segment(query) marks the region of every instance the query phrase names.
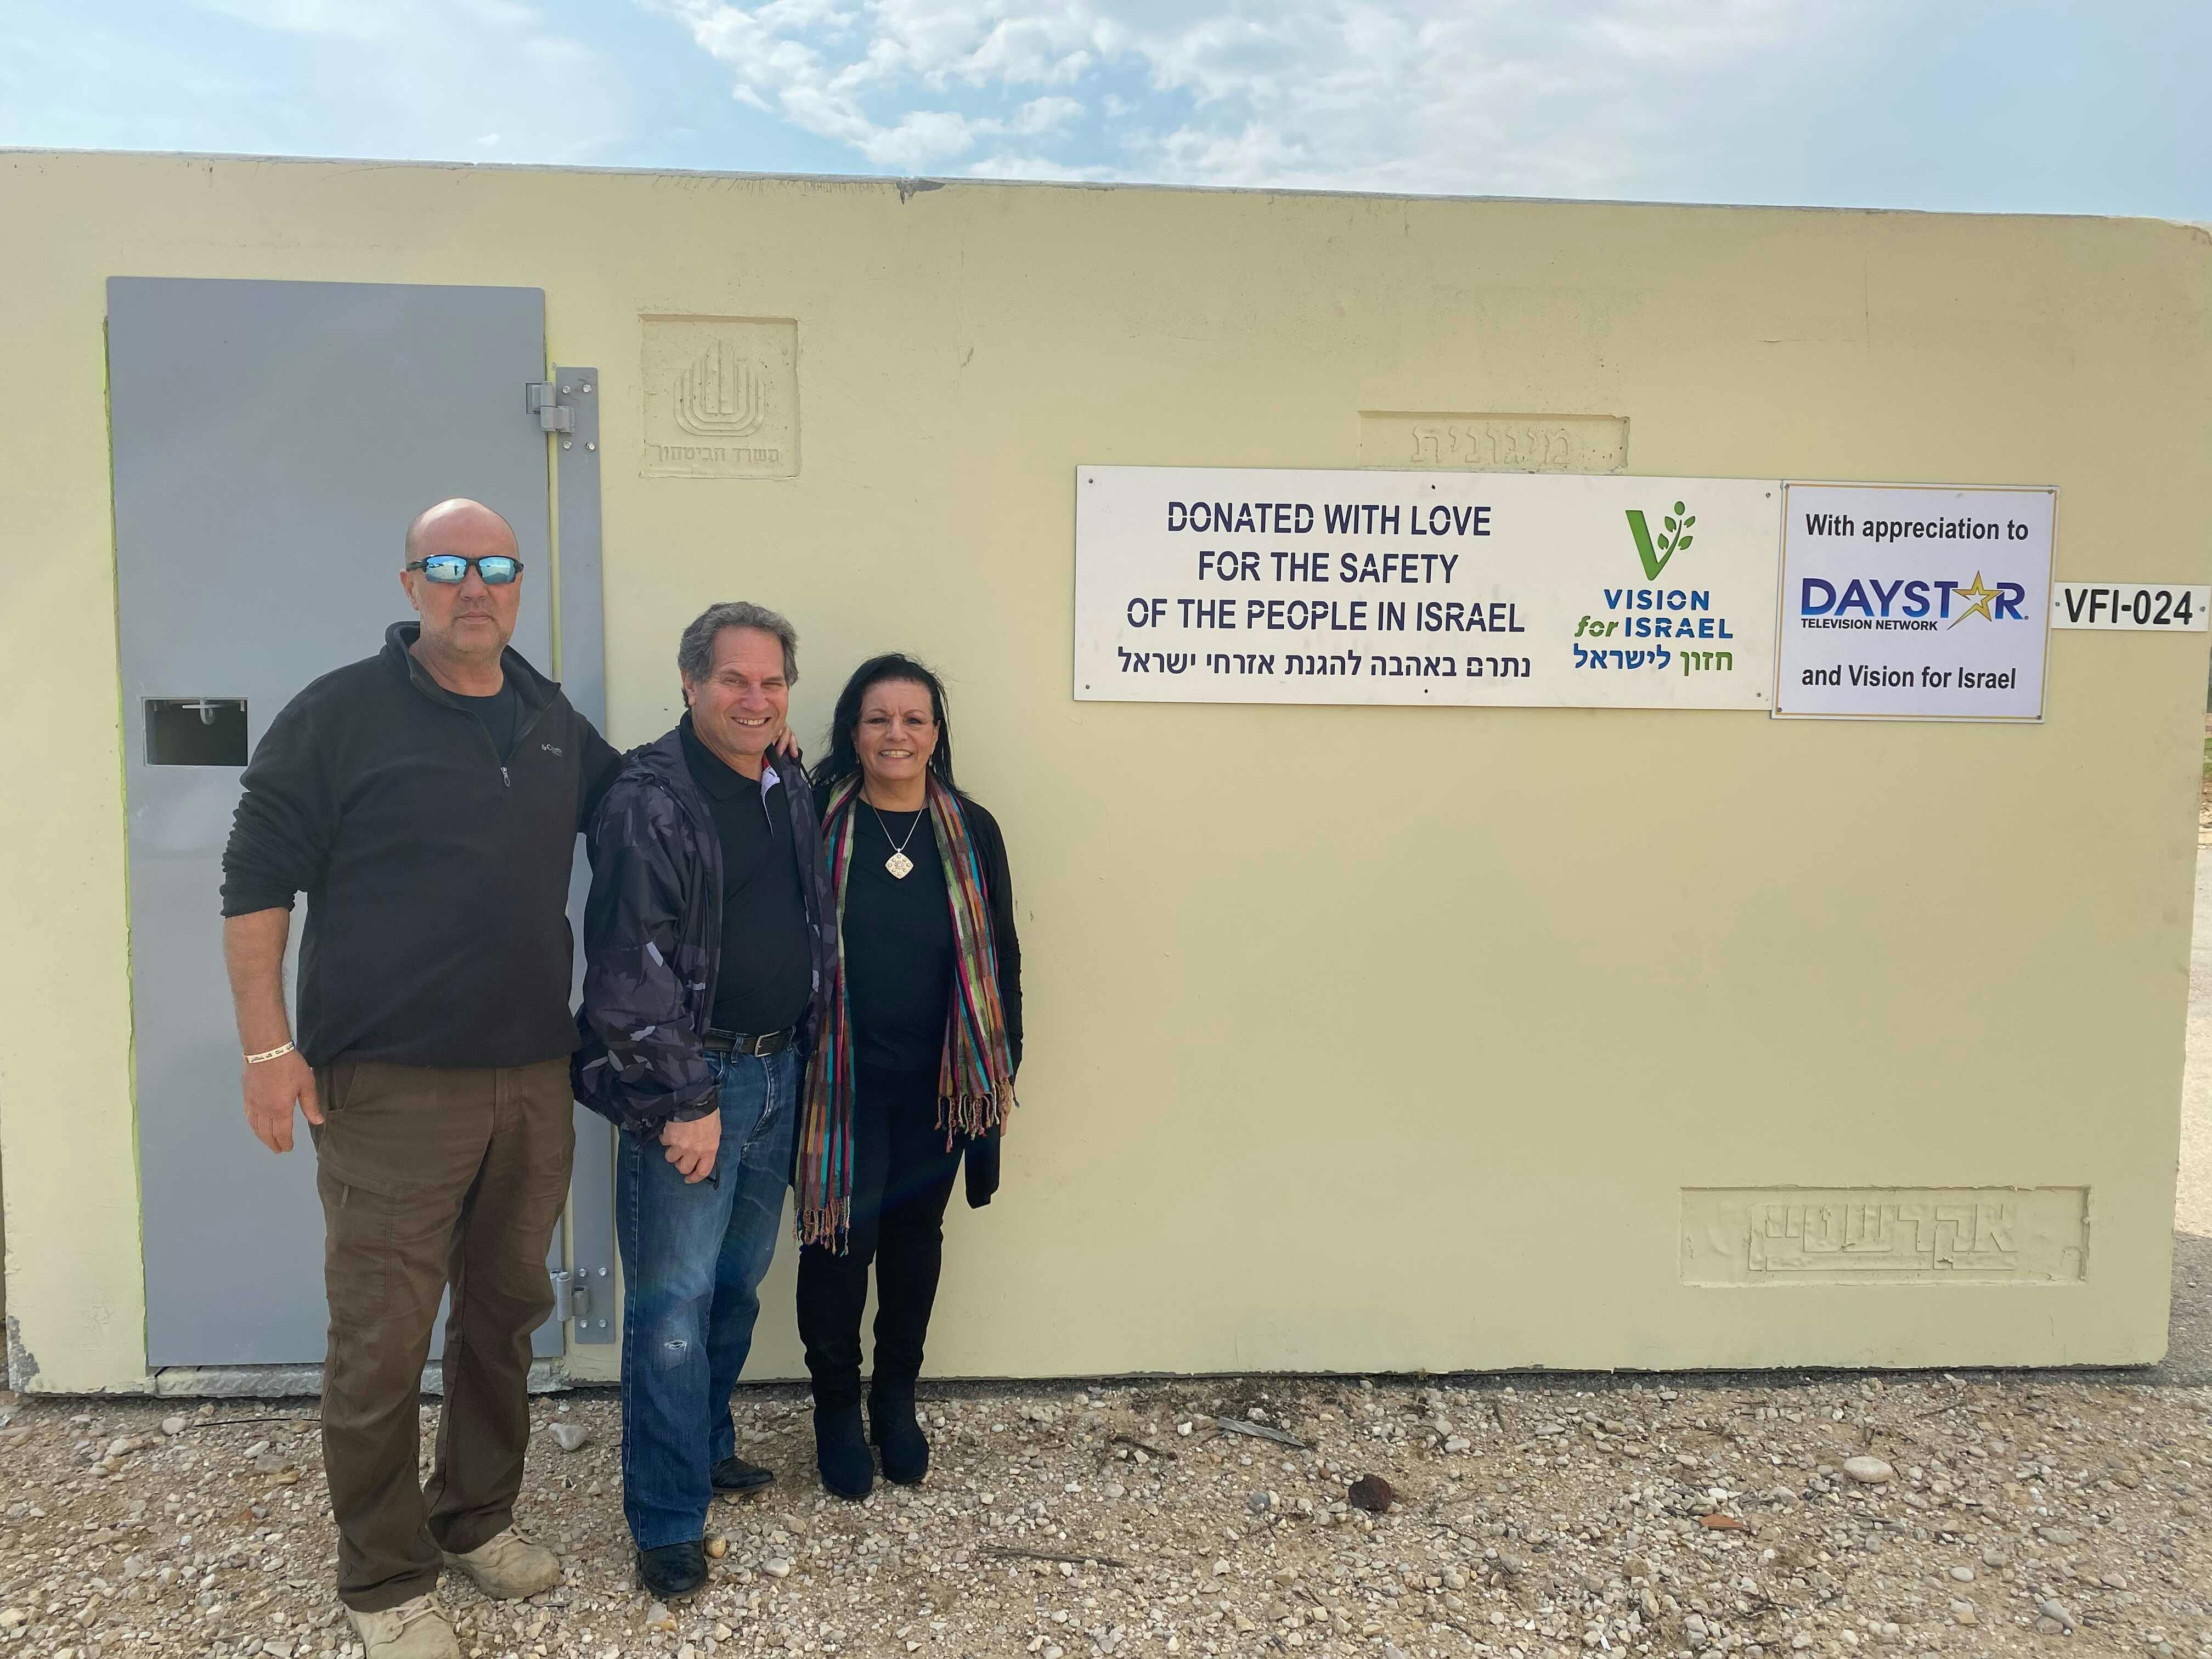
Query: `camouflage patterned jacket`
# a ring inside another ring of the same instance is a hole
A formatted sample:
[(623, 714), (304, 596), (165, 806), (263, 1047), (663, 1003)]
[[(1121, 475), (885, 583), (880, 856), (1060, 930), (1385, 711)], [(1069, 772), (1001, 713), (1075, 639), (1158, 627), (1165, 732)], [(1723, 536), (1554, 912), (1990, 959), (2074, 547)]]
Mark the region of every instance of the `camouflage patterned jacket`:
[[(570, 1062), (575, 1099), (627, 1130), (654, 1133), (665, 1121), (695, 1120), (718, 1109), (718, 1091), (707, 1065), (702, 1040), (710, 1023), (721, 943), (722, 854), (709, 805), (685, 762), (680, 727), (631, 753), (599, 805), (587, 832), (592, 879), (585, 925), (586, 969), (577, 1021), (581, 1044)], [(836, 931), (815, 800), (797, 762), (775, 759), (785, 808), (791, 815), (793, 845), (807, 860), (802, 885), (812, 946), (812, 981), (817, 999), (832, 980)], [(811, 1004), (798, 1036), (799, 1061), (810, 1053), (818, 1018)]]

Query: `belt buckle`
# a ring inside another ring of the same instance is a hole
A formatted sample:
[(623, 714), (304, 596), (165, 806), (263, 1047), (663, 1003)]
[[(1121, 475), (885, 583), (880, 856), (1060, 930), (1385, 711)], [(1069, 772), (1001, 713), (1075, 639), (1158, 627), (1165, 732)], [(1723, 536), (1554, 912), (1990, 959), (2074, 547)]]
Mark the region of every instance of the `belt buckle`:
[(744, 1051), (748, 1057), (762, 1057), (765, 1051), (763, 1046), (769, 1039), (768, 1034), (755, 1036), (748, 1039)]

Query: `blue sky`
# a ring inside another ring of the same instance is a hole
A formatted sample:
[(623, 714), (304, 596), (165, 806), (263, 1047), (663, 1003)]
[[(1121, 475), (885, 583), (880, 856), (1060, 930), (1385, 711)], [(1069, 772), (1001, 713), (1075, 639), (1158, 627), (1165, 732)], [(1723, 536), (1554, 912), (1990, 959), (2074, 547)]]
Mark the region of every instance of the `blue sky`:
[(2137, 215), (2212, 221), (2212, 4), (2206, 0), (5, 0), (0, 6), (0, 144), (815, 173), (1085, 178), (1182, 184)]

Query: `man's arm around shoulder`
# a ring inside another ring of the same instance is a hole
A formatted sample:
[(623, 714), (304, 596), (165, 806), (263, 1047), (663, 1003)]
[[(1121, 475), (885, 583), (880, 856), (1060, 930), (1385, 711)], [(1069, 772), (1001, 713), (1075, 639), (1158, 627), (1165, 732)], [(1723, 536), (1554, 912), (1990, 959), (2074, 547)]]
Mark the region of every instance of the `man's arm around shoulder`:
[(586, 716), (570, 708), (579, 761), (577, 829), (588, 832), (605, 797), (623, 769), (623, 756), (609, 744)]

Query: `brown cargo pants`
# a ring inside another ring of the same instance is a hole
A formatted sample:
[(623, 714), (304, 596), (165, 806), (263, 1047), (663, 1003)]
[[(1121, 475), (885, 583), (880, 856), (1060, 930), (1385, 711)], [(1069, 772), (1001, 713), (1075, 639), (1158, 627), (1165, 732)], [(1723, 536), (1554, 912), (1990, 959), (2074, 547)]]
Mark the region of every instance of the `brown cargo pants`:
[[(386, 1609), (435, 1588), (444, 1552), (472, 1551), (512, 1524), (530, 1429), (526, 1386), (533, 1333), (554, 1307), (545, 1256), (569, 1186), (574, 1136), (568, 1065), (564, 1058), (515, 1068), (431, 1068), (363, 1061), (319, 1068), (316, 1081), (326, 1121), (313, 1132), (326, 1231), (325, 1273), (330, 1320), (321, 1419), (325, 1469), (339, 1539), (338, 1594), (347, 1606), (362, 1613)], [(419, 1387), (442, 1291), (453, 1291), (443, 1351), (444, 1397), (432, 1474), (426, 1487), (419, 1480)]]

